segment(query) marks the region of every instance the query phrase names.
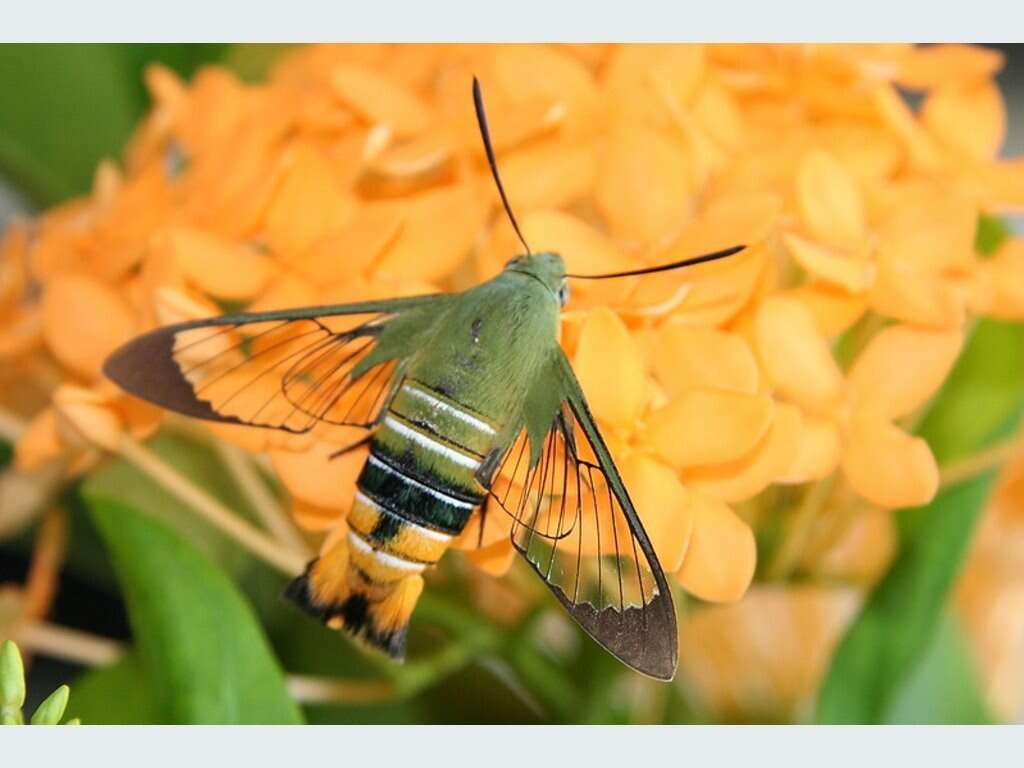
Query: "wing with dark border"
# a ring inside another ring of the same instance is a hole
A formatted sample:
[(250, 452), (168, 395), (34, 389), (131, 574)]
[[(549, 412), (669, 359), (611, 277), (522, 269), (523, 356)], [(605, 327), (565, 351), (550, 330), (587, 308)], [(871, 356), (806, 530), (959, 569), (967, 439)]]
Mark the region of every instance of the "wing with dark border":
[(425, 330), (443, 296), (424, 296), (401, 299), (224, 316), (161, 327), (138, 337), (116, 350), (104, 364), (104, 373), (126, 391), (162, 407), (196, 418), (304, 433), (319, 425), (372, 428), (387, 398), (404, 354), (415, 347), (410, 338)]
[(665, 681), (673, 677), (677, 663), (677, 628), (671, 593), (652, 546), (590, 412), (569, 363), (559, 349), (557, 377), (562, 397), (540, 450), (531, 452), (529, 434), (525, 428), (503, 455), (492, 476), (490, 507), (500, 507), (511, 517), (512, 543), (584, 630), (619, 659), (640, 672)]

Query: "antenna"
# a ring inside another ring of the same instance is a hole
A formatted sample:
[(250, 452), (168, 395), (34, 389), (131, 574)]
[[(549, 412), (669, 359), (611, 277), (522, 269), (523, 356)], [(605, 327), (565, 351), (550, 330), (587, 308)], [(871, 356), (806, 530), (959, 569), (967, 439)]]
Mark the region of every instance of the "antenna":
[(605, 279), (648, 274), (677, 269), (724, 258), (730, 256), (743, 250), (747, 246), (739, 245), (729, 248), (667, 264), (621, 272), (596, 275), (579, 275), (569, 274), (565, 277), (577, 279)]
[(499, 174), (489, 132), (480, 84), (478, 79), (474, 76), (473, 81), (473, 96), (477, 120), (489, 165), (506, 213), (519, 239), (526, 249), (528, 255), (532, 252), (519, 227), (508, 200)]

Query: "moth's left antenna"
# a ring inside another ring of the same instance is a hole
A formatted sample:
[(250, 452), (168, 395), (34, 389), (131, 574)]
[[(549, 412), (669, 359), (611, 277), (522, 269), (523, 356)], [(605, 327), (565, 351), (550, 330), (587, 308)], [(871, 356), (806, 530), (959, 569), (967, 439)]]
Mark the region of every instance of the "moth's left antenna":
[(473, 77), (473, 95), (476, 115), (489, 165), (505, 210), (512, 225), (519, 239), (526, 249), (528, 255), (532, 252), (519, 227), (508, 200), (498, 171), (495, 155), (491, 141), (484, 106), (481, 88), (478, 79)]

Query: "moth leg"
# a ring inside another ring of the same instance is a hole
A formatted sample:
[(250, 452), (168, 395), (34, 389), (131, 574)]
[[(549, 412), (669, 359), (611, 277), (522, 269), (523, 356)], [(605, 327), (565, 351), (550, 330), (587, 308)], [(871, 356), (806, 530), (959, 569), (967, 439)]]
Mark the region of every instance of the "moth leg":
[(370, 432), (358, 440), (350, 444), (339, 449), (328, 456), (328, 460), (333, 460), (370, 443), (375, 433), (374, 432)]
[(483, 544), (485, 527), (486, 523), (489, 504), (485, 503), (479, 509), (480, 520), (479, 527), (477, 549), (482, 548)]
[(404, 364), (396, 370), (389, 390), (380, 408), (373, 421), (369, 426), (371, 431), (361, 438), (353, 443), (343, 447), (328, 456), (328, 460), (336, 459), (371, 442), (377, 429), (383, 422), (390, 408), (391, 404), (404, 381)]

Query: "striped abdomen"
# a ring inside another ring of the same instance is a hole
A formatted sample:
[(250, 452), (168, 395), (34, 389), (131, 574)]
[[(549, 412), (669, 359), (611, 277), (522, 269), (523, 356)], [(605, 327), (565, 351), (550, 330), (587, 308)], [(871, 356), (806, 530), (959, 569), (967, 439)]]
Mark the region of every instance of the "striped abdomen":
[(331, 626), (344, 629), (397, 657), (403, 655), (406, 626), (422, 587), (421, 572), (438, 561), (481, 503), (486, 492), (474, 477), (498, 432), (494, 424), (423, 384), (407, 379), (399, 390), (371, 444), (370, 455), (358, 479), (354, 503), (348, 515), (348, 544), (335, 546), (311, 565), (289, 594)]

